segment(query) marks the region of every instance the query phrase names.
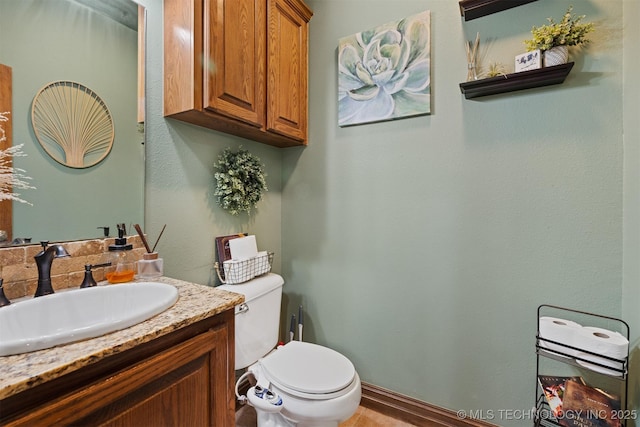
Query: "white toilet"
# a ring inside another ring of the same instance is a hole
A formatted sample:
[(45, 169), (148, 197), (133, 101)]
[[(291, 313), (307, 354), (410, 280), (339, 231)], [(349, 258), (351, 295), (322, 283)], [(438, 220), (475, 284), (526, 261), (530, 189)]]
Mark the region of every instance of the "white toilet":
[(256, 410), (259, 427), (297, 426), (302, 427), (336, 426), (353, 415), (360, 403), (361, 393), (360, 379), (352, 363), (343, 355), (329, 348), (306, 342), (292, 341), (274, 350), (278, 341), (278, 336), (283, 278), (271, 272), (240, 285), (221, 285), (219, 289), (245, 294), (245, 302), (235, 307), (235, 370), (250, 368), (238, 381), (242, 381), (245, 375), (253, 375), (258, 383), (248, 390), (247, 399)]

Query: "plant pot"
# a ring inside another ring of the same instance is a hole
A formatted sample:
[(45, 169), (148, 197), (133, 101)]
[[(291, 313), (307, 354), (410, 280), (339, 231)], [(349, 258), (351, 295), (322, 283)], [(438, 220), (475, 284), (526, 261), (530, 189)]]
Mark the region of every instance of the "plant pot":
[(565, 46), (556, 46), (550, 49), (545, 51), (543, 55), (543, 59), (544, 67), (554, 66), (567, 63), (569, 55), (568, 46), (564, 45)]

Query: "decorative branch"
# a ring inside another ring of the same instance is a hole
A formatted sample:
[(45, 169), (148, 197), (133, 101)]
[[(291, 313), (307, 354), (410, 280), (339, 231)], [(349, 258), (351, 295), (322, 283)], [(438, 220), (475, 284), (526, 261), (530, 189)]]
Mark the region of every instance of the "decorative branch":
[[(13, 189), (36, 189), (24, 180), (30, 180), (31, 178), (23, 174), (25, 171), (21, 169), (12, 167), (12, 158), (25, 156), (27, 155), (21, 151), (22, 145), (13, 146), (3, 150), (0, 149), (0, 201), (7, 200), (11, 200), (32, 205), (32, 204), (20, 198), (20, 193), (14, 193)], [(0, 112), (0, 143), (6, 141), (6, 135), (4, 127), (1, 122), (7, 122), (10, 112)]]
[(472, 46), (471, 41), (465, 42), (466, 53), (468, 64), (468, 68), (467, 81), (477, 80), (477, 54), (480, 40), (478, 31), (475, 41)]

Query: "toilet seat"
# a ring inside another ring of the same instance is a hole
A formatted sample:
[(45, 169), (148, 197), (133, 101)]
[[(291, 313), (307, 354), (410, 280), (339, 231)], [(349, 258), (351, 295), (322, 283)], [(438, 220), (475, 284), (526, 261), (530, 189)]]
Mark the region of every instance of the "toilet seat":
[(331, 349), (319, 345), (297, 341), (292, 341), (260, 360), (260, 365), (267, 380), (282, 390), (294, 396), (310, 399), (330, 399), (342, 396), (349, 392), (356, 375), (355, 369), (351, 361), (341, 354)]

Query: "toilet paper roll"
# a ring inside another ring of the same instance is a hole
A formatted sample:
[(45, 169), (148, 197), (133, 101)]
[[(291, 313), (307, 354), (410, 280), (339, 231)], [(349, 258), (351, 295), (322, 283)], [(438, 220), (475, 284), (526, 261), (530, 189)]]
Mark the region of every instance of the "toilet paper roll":
[(250, 259), (241, 261), (231, 260), (223, 261), (223, 267), (225, 275), (225, 284), (240, 284), (248, 281), (255, 277), (255, 259)]
[(269, 262), (268, 251), (262, 251), (257, 254), (255, 261), (254, 265), (255, 271), (254, 270), (255, 276), (259, 276), (268, 272), (271, 270), (271, 266)]
[(258, 255), (257, 244), (255, 235), (251, 235), (230, 240), (229, 241), (229, 247), (231, 256), (233, 260), (245, 260), (254, 258)]
[[(539, 322), (539, 331), (540, 337), (555, 341), (564, 344), (575, 346), (574, 342), (577, 332), (582, 329), (582, 325), (572, 321), (564, 319), (552, 317), (540, 317)], [(563, 355), (552, 353), (562, 357), (575, 357), (576, 351), (570, 348), (559, 345), (542, 340), (540, 340), (539, 345), (544, 348), (564, 353)]]
[[(574, 341), (574, 346), (584, 350), (617, 359), (624, 360), (628, 355), (628, 349), (629, 343), (626, 337), (617, 332), (595, 327), (583, 327), (578, 332)], [(586, 359), (586, 361), (575, 359), (579, 364), (594, 371), (616, 376), (623, 376), (621, 372), (596, 365), (589, 362), (594, 362), (614, 368), (619, 369), (624, 369), (624, 363), (610, 360), (602, 357), (579, 351), (576, 351), (576, 358)]]

